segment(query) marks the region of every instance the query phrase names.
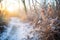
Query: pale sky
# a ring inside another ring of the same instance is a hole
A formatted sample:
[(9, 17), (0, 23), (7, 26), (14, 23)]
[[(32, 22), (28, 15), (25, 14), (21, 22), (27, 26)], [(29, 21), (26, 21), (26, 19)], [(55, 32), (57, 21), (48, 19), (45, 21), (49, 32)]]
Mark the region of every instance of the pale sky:
[[(24, 7), (22, 1), (20, 0), (3, 0), (2, 3), (4, 7), (8, 7), (14, 5), (12, 6), (16, 7), (17, 10), (18, 7), (23, 8)], [(27, 8), (29, 8), (29, 0), (25, 0)], [(54, 0), (46, 0), (46, 3), (50, 2), (51, 3), (56, 1)], [(42, 4), (44, 1), (45, 0), (37, 0), (38, 2)], [(31, 6), (32, 4), (32, 0), (31, 0), (30, 1)], [(36, 0), (33, 0), (34, 1)], [(20, 5), (20, 6), (19, 7), (19, 5)]]

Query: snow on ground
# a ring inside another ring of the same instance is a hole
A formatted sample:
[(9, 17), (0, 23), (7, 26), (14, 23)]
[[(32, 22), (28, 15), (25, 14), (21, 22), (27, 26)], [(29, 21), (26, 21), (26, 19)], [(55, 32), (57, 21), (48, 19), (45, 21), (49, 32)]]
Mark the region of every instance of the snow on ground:
[(39, 36), (38, 32), (35, 32), (33, 26), (29, 24), (31, 23), (25, 23), (21, 21), (17, 18), (15, 17), (11, 17), (13, 18), (10, 18), (7, 29), (6, 29), (4, 33), (3, 31), (2, 37), (1, 35), (0, 40), (38, 40), (39, 39), (38, 35)]

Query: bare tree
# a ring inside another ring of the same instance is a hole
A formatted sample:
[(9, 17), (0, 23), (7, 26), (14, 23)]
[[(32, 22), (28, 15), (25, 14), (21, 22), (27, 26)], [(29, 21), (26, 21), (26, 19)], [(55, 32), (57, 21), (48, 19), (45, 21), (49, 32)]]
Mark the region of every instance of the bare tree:
[(26, 3), (25, 5), (25, 0), (22, 0), (25, 10), (25, 12), (27, 12)]

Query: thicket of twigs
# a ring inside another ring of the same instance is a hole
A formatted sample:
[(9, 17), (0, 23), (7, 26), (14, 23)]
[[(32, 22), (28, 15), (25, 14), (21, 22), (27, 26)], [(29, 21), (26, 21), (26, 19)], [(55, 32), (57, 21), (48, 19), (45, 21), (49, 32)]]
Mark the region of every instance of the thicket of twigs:
[[(29, 13), (33, 13), (31, 15), (29, 14), (30, 15), (29, 20), (32, 22), (30, 23), (34, 25), (34, 28), (36, 28), (40, 30), (36, 30), (38, 33), (39, 31), (39, 33), (41, 37), (38, 39), (41, 40), (60, 40), (60, 16), (59, 18), (60, 14), (59, 12), (60, 8), (59, 11), (57, 8), (60, 6), (55, 6), (49, 4), (49, 2), (47, 7), (44, 3), (42, 6), (41, 6), (37, 8), (36, 4), (35, 6), (34, 4), (33, 2), (33, 7), (35, 7), (29, 10), (32, 12)], [(31, 7), (30, 6), (30, 8), (31, 8)], [(41, 7), (41, 8), (40, 9), (40, 7)], [(31, 11), (31, 10), (32, 10), (33, 11)], [(43, 36), (41, 36), (41, 35), (42, 35)]]

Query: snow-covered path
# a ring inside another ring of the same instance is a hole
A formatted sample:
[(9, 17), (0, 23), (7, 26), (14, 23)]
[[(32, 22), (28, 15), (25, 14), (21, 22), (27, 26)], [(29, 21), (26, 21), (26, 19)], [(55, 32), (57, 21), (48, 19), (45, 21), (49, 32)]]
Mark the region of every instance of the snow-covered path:
[(5, 32), (3, 32), (2, 36), (0, 38), (2, 40), (38, 40), (39, 37), (37, 36), (39, 36), (37, 32), (36, 34), (32, 25), (29, 24), (31, 23), (24, 23), (17, 18), (13, 17), (12, 17), (9, 22), (8, 25), (7, 31), (6, 29)]

